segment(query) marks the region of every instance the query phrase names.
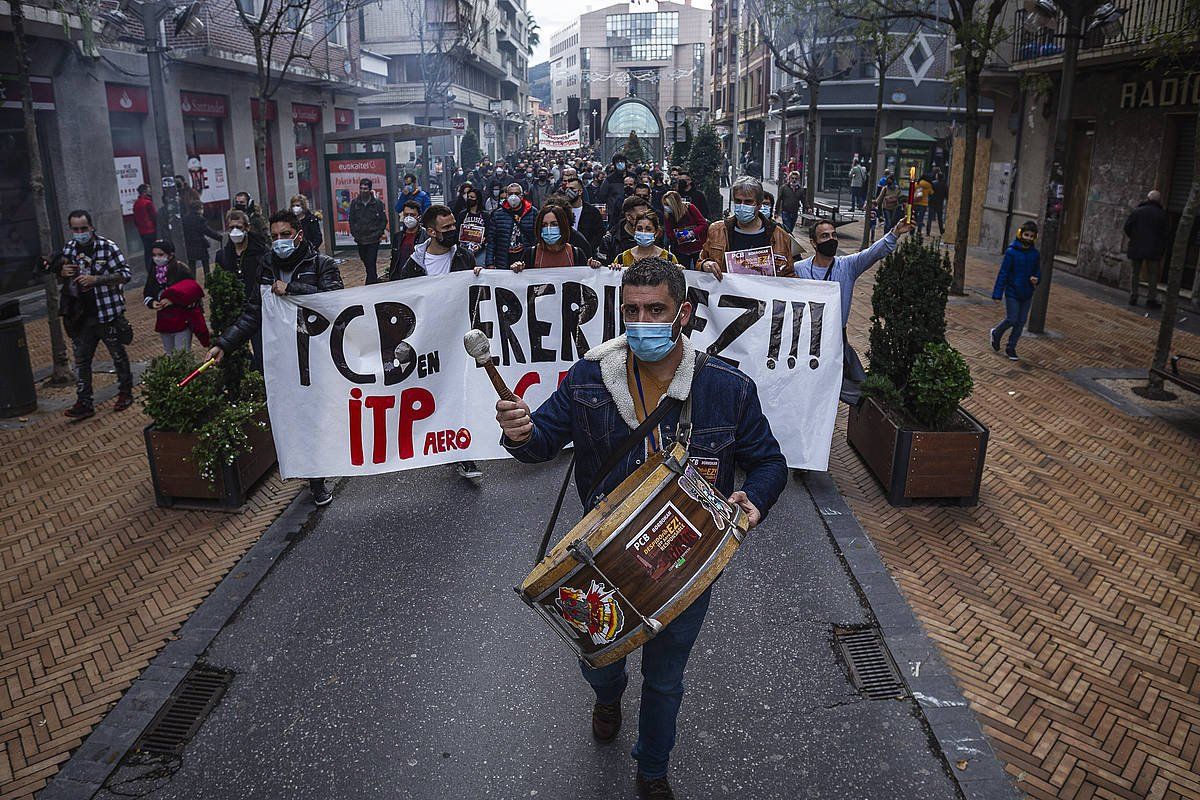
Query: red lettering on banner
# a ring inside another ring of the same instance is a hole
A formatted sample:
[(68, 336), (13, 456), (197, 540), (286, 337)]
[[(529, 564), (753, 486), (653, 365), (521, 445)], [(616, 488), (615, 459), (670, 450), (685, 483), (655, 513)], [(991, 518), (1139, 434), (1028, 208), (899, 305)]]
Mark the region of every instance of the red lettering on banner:
[(373, 441), (372, 458), (374, 464), (385, 463), (387, 456), (387, 443), (386, 412), (395, 406), (396, 398), (391, 395), (367, 397), (365, 405), (373, 411)]
[(540, 375), (536, 372), (529, 372), (522, 376), (514, 389), (514, 394), (521, 398), (524, 398), (525, 393), (530, 387), (540, 383)]
[(362, 391), (356, 387), (351, 390), (350, 394), (351, 398), (348, 402), (349, 424), (349, 442), (352, 465), (361, 466), (364, 462), (362, 434), (362, 405), (361, 401)]
[(413, 441), (413, 423), (431, 417), (435, 409), (435, 403), (434, 396), (426, 389), (419, 387), (407, 388), (401, 393), (400, 404), (399, 435), (398, 445), (400, 458), (404, 460), (412, 458), (414, 454)]
[(428, 432), (425, 437), (423, 452), (426, 456), (432, 453), (442, 453), (451, 450), (466, 450), (471, 444), (471, 435), (468, 429), (461, 428), (456, 431), (448, 429)]

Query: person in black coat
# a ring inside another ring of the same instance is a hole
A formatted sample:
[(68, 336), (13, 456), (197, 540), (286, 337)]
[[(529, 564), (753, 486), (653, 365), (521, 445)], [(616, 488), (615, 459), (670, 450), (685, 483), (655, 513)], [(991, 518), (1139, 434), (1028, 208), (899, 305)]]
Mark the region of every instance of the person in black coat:
[(289, 205), (292, 211), (299, 218), (305, 241), (315, 250), (320, 251), (323, 243), (323, 234), (321, 220), (310, 208), (308, 198), (302, 194), (292, 195)]
[(421, 219), (427, 238), (416, 246), (401, 268), (389, 274), (388, 280), (396, 280), (447, 274), (453, 272), (477, 269), (475, 256), (463, 247), (459, 246), (457, 219), (451, 209), (441, 204), (433, 204), (424, 212)]
[[(245, 302), (249, 302), (252, 296), (257, 297), (259, 292), (259, 274), (262, 261), (267, 252), (267, 243), (253, 231), (249, 216), (241, 210), (235, 209), (228, 211), (225, 218), (228, 241), (216, 254), (216, 266), (240, 277), (243, 284)], [(262, 344), (260, 332), (255, 332), (252, 338), (252, 360), (257, 370), (262, 371)]]
[(615, 229), (620, 223), (620, 214), (621, 204), (626, 196), (633, 194), (633, 186), (635, 182), (631, 171), (627, 169), (628, 165), (625, 155), (619, 151), (612, 156), (613, 170), (605, 179), (598, 192), (598, 201), (606, 204), (608, 211), (608, 222), (610, 230)]
[(598, 210), (592, 205), (585, 202), (584, 197), (584, 187), (581, 179), (577, 175), (563, 180), (562, 196), (574, 218), (574, 227), (587, 242), (589, 251), (593, 251), (599, 243), (605, 232), (605, 224)]
[(1157, 190), (1151, 190), (1145, 199), (1129, 216), (1124, 225), (1124, 233), (1129, 239), (1127, 254), (1132, 264), (1131, 288), (1129, 305), (1137, 305), (1140, 279), (1144, 277), (1147, 283), (1147, 308), (1158, 308), (1161, 304), (1155, 299), (1161, 260), (1165, 254), (1170, 232), (1169, 216), (1163, 206), (1161, 193)]
[[(275, 295), (305, 295), (345, 288), (335, 260), (318, 252), (305, 241), (300, 221), (289, 209), (273, 214), (270, 219), (270, 229), (273, 239), (270, 252), (260, 263), (258, 282), (260, 286), (269, 286)], [(251, 292), (242, 314), (218, 338), (207, 355), (219, 363), (226, 353), (239, 347), (256, 334), (261, 334), (262, 313), (260, 292)], [(311, 478), (310, 491), (315, 505), (322, 506), (331, 502), (332, 496), (324, 478)]]
[(710, 215), (706, 197), (704, 193), (698, 190), (690, 175), (685, 171), (681, 171), (677, 180), (676, 188), (682, 199), (693, 204), (708, 221), (713, 219)]
[[(221, 243), (222, 237), (220, 233), (209, 228), (208, 223), (203, 214), (203, 204), (196, 200), (183, 214), (181, 219), (185, 242), (187, 265), (194, 270), (198, 262), (202, 267), (206, 284), (208, 279), (210, 265), (209, 246), (206, 239), (211, 239)], [(148, 265), (148, 275), (150, 270)]]

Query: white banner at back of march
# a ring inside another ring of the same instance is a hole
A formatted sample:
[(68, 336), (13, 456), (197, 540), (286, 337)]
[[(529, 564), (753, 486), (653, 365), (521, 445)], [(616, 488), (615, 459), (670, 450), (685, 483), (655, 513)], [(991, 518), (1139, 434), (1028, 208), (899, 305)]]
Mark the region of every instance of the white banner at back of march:
[(579, 149), (581, 145), (580, 130), (576, 129), (567, 133), (559, 134), (546, 131), (540, 131), (538, 145), (541, 149), (549, 151), (562, 151)]
[[(302, 296), (276, 296), (264, 287), (262, 327), (269, 412), (283, 477), (362, 475), (418, 468), (437, 464), (506, 457), (495, 416), (496, 395), (486, 374), (464, 350), (462, 336), (474, 326), (489, 336), (494, 361), (509, 387), (536, 409), (551, 394), (572, 364), (591, 348), (620, 333), (620, 272), (579, 267), (530, 270), (518, 275), (508, 271), (459, 272)], [(762, 406), (790, 467), (826, 470), (842, 376), (842, 347), (839, 290), (837, 283), (728, 274), (722, 282), (705, 273), (688, 272), (689, 298), (696, 307), (691, 342), (728, 361), (754, 379)]]

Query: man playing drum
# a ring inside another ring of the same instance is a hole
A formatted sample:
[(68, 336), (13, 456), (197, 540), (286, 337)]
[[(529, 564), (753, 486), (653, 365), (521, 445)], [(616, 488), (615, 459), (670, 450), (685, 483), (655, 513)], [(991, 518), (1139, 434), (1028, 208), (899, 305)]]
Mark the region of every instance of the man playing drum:
[[(692, 315), (682, 268), (655, 257), (637, 261), (623, 273), (621, 310), (628, 333), (595, 347), (574, 365), (551, 397), (532, 415), (525, 401), (497, 401), (497, 419), (504, 433), (502, 443), (516, 459), (530, 463), (550, 460), (570, 441), (576, 452), (575, 481), (585, 508), (590, 508), (640, 466), (654, 452), (673, 442), (681, 411), (673, 409), (639, 446), (634, 447), (606, 476), (597, 474), (606, 458), (667, 397), (685, 401), (691, 393), (691, 462), (710, 476), (714, 485), (747, 514), (751, 528), (761, 522), (786, 485), (787, 466), (761, 407), (753, 380), (721, 360), (709, 357), (696, 372), (696, 350), (683, 333)], [(675, 741), (677, 717), (684, 692), (683, 671), (709, 606), (711, 588), (643, 646), (642, 665), (643, 682), (638, 737), (631, 756), (637, 761), (637, 790), (640, 798), (674, 798), (667, 777), (669, 755)], [(592, 718), (593, 736), (602, 743), (614, 740), (621, 726), (620, 702), (628, 680), (624, 659), (596, 670), (581, 662), (582, 673), (597, 695)], [(746, 472), (742, 490), (733, 492), (735, 466)], [(590, 496), (581, 496), (599, 481)]]

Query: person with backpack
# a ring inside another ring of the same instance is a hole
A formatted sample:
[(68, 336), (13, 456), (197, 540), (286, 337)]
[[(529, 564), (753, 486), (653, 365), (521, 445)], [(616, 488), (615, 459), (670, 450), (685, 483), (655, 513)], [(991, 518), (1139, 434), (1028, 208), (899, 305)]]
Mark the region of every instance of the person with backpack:
[(851, 211), (858, 211), (864, 207), (866, 198), (866, 191), (867, 175), (865, 167), (860, 163), (859, 158), (855, 157), (848, 176), (851, 195)]

